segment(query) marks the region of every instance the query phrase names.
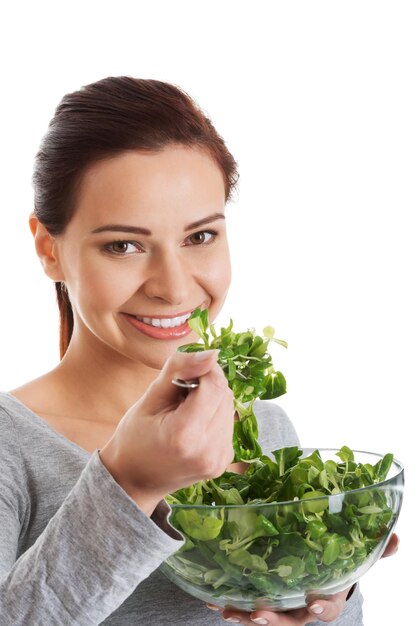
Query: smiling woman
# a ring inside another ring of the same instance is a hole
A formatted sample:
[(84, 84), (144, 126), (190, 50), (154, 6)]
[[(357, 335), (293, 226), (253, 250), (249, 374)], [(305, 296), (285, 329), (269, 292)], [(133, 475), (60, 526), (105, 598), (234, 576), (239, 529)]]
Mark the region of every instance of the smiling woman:
[[(125, 370), (124, 377), (136, 380), (149, 381), (179, 345), (179, 341), (192, 332), (185, 319), (180, 327), (171, 328), (173, 319), (186, 316), (198, 307), (208, 308), (212, 320), (216, 317), (225, 299), (230, 281), (230, 265), (224, 215), (225, 195), (224, 180), (219, 168), (210, 156), (201, 149), (171, 145), (154, 154), (132, 150), (96, 162), (87, 168), (80, 182), (75, 210), (64, 232), (52, 236), (34, 214), (30, 219), (38, 253), (42, 259), (45, 271), (60, 287), (64, 283), (74, 322), (74, 330), (61, 362), (53, 375), (62, 378), (64, 372), (75, 371), (86, 361), (86, 350), (98, 342), (97, 350), (108, 353), (109, 363), (114, 361), (113, 350), (122, 364), (127, 356), (130, 361), (130, 375)], [(121, 230), (136, 239), (113, 239)], [(205, 225), (217, 223), (217, 231), (197, 230)], [(118, 218), (117, 226), (110, 223), (116, 213)], [(85, 378), (85, 385), (91, 390), (93, 384)]]
[[(210, 121), (188, 95), (175, 86), (158, 81), (121, 77), (105, 79), (66, 96), (60, 102), (36, 157), (34, 177), (35, 205), (29, 221), (37, 253), (46, 274), (55, 284), (61, 320), (60, 361), (54, 369), (12, 391), (0, 394), (0, 455), (3, 461), (0, 483), (0, 622), (21, 626), (34, 623), (101, 624), (165, 623), (199, 626), (220, 623), (220, 615), (209, 612), (204, 604), (186, 595), (158, 572), (160, 563), (184, 546), (184, 538), (168, 523), (170, 508), (163, 497), (185, 486), (220, 475), (227, 469), (238, 472), (246, 468), (233, 464), (234, 407), (232, 394), (214, 350), (188, 354), (177, 351), (180, 346), (200, 339), (186, 321), (196, 309), (207, 310), (210, 323), (215, 320), (227, 296), (231, 273), (224, 209), (238, 181), (237, 164)], [(287, 415), (273, 403), (261, 402), (253, 408), (261, 418), (259, 440), (265, 452), (299, 442)], [(324, 617), (336, 616), (338, 626), (362, 625), (358, 589), (346, 603), (347, 590), (326, 601)], [(320, 601), (305, 610), (285, 616), (294, 626), (312, 622)], [(184, 380), (199, 379), (199, 385), (187, 395), (171, 381), (176, 378)], [(270, 612), (269, 618), (277, 623), (280, 617)]]
[[(201, 151), (201, 156), (211, 160), (217, 176), (223, 179), (223, 198), (220, 207), (230, 200), (238, 179), (237, 165), (222, 139), (214, 128), (211, 122), (185, 92), (173, 85), (159, 81), (120, 77), (103, 79), (76, 92), (65, 96), (57, 108), (36, 158), (33, 180), (35, 192), (35, 216), (51, 235), (61, 235), (70, 221), (76, 208), (81, 186), (86, 184), (89, 170), (103, 160), (125, 153), (142, 151), (142, 161), (152, 169), (152, 156), (169, 146), (188, 147)], [(72, 334), (73, 312), (66, 290), (61, 281), (56, 281), (56, 287), (61, 319), (61, 358), (65, 352)], [(149, 214), (161, 193), (169, 191), (166, 186), (166, 174), (159, 170), (159, 177), (154, 166), (154, 186), (141, 194), (144, 205), (150, 199)], [(111, 186), (108, 184), (110, 216), (113, 218), (121, 200), (116, 191), (116, 204), (110, 207), (113, 196)], [(160, 208), (173, 213), (174, 208), (171, 202)], [(144, 225), (139, 225), (134, 222), (132, 226), (146, 229)], [(187, 181), (183, 180), (185, 193), (187, 188)], [(199, 204), (195, 204), (195, 211), (199, 211)], [(197, 218), (207, 218), (205, 214)]]

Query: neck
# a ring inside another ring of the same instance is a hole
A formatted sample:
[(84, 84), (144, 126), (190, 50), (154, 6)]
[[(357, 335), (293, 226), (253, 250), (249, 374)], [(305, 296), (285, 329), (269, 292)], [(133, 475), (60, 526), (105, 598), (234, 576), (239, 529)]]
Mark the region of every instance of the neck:
[(53, 380), (57, 394), (60, 398), (64, 398), (66, 404), (73, 405), (77, 416), (85, 415), (86, 419), (92, 419), (93, 415), (86, 415), (86, 409), (93, 411), (96, 420), (116, 425), (129, 408), (141, 397), (159, 374), (159, 370), (151, 368), (144, 364), (130, 359), (112, 350), (103, 344), (99, 346), (73, 336), (67, 351), (59, 364), (49, 375)]

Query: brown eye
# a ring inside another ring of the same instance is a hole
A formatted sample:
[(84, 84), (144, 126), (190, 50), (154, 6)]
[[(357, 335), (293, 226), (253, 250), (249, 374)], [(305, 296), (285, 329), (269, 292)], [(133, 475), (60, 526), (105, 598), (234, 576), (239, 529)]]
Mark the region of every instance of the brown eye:
[(211, 241), (215, 239), (217, 233), (213, 231), (200, 231), (190, 235), (189, 240), (192, 245), (199, 245), (211, 243)]
[(115, 242), (111, 244), (112, 251), (116, 252), (117, 253), (125, 253), (127, 250), (128, 242), (124, 242), (120, 241), (121, 242)]
[(135, 242), (128, 241), (122, 240), (117, 240), (107, 244), (102, 247), (107, 252), (114, 255), (123, 256), (127, 256), (135, 252), (141, 252), (140, 246)]

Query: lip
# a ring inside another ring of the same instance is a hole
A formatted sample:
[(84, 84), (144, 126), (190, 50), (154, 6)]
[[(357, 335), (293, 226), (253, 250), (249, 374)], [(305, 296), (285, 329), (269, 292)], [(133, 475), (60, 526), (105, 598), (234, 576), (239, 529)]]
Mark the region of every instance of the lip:
[(184, 337), (192, 332), (187, 320), (184, 324), (171, 328), (161, 328), (146, 324), (136, 319), (136, 317), (130, 314), (125, 313), (121, 313), (124, 319), (126, 319), (128, 323), (138, 331), (145, 335), (154, 339), (165, 340), (175, 340)]

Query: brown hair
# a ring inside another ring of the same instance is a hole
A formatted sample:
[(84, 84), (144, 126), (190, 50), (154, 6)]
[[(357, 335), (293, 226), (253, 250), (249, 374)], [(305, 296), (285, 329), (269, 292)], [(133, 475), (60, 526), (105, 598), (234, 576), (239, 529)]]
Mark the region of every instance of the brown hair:
[[(34, 210), (37, 217), (52, 236), (63, 233), (75, 210), (79, 185), (86, 167), (101, 159), (107, 158), (128, 150), (159, 151), (171, 144), (199, 147), (206, 151), (220, 167), (224, 177), (226, 203), (230, 200), (239, 178), (236, 162), (209, 119), (187, 93), (175, 85), (151, 79), (139, 79), (124, 76), (105, 78), (64, 96), (57, 108), (36, 156), (33, 178), (34, 190)], [(64, 356), (69, 344), (73, 329), (73, 312), (67, 291), (63, 283), (56, 281), (55, 285), (60, 315), (60, 358)]]

